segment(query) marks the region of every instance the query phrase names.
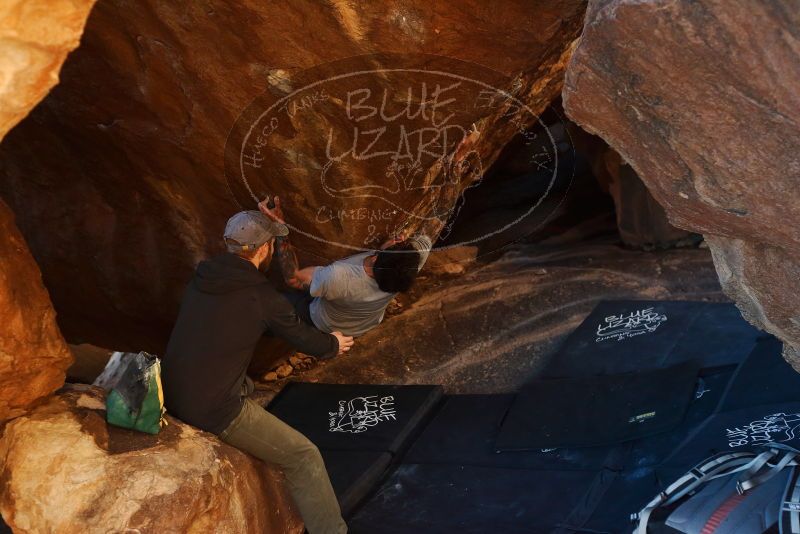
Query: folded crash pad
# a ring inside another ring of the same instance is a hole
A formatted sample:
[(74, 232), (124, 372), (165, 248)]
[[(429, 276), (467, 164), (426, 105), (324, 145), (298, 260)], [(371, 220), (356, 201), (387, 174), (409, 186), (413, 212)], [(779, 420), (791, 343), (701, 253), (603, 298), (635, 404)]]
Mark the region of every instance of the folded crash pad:
[(609, 445), (640, 438), (669, 430), (680, 424), (696, 391), (698, 372), (697, 363), (689, 361), (666, 368), (633, 373), (564, 379), (539, 380), (526, 385), (517, 396), (500, 430), (496, 443), (497, 451)]
[(743, 319), (733, 304), (692, 302), (626, 301), (602, 301), (567, 339), (557, 354), (546, 367), (541, 376), (545, 378), (573, 377), (606, 374), (614, 374), (666, 367), (683, 361), (697, 360), (702, 368), (740, 363), (751, 351), (760, 333)]
[[(653, 498), (702, 460), (722, 451), (753, 451), (757, 446), (773, 441), (800, 448), (800, 417), (792, 422), (792, 414), (799, 415), (800, 402), (762, 407), (762, 411), (755, 411), (751, 408), (712, 415), (705, 424), (698, 425), (688, 435), (682, 444), (678, 445), (671, 455), (657, 465), (652, 465), (647, 448), (643, 444), (632, 451), (629, 467), (619, 473), (588, 519), (576, 525), (584, 528), (586, 532), (630, 533), (633, 527), (626, 521), (630, 514), (636, 513)], [(574, 532), (584, 532), (577, 528)]]
[(322, 450), (375, 451), (397, 453), (407, 443), (409, 438), (443, 396), (441, 386), (415, 386), (289, 383), (269, 405), (268, 410), (305, 435)]
[(322, 453), (331, 482), (338, 499), (343, 515), (348, 516), (355, 508), (378, 484), (391, 463), (392, 457), (388, 452), (365, 451), (323, 451)]
[(289, 383), (269, 405), (267, 409), (308, 437), (321, 451), (343, 514), (348, 517), (355, 508), (378, 484), (398, 454), (404, 451), (441, 400), (443, 390), (438, 386), (345, 385), (334, 384)]

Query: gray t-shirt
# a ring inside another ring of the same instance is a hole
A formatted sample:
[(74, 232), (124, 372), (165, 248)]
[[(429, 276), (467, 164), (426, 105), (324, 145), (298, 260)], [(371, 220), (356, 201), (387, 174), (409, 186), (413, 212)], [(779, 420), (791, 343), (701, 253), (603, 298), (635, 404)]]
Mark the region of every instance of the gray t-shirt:
[[(376, 326), (383, 320), (385, 309), (396, 294), (383, 292), (374, 279), (368, 276), (363, 266), (364, 260), (373, 253), (369, 252), (354, 255), (335, 262), (327, 266), (317, 268), (313, 274), (309, 291), (314, 298), (310, 305), (311, 318), (317, 328), (328, 333), (338, 331), (346, 335), (359, 336)], [(409, 240), (420, 253), (420, 270), (427, 259), (431, 246), (431, 240), (425, 236), (418, 236)]]

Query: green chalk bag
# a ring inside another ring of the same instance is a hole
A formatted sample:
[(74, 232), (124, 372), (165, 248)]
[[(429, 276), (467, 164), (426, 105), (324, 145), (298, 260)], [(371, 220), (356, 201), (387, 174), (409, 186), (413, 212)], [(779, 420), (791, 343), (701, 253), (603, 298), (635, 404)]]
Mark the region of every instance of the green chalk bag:
[(160, 362), (157, 357), (145, 352), (141, 352), (125, 359), (127, 365), (122, 371), (118, 380), (108, 394), (106, 399), (107, 421), (110, 424), (151, 434), (157, 434), (165, 422), (163, 418), (164, 410), (164, 399), (160, 374)]

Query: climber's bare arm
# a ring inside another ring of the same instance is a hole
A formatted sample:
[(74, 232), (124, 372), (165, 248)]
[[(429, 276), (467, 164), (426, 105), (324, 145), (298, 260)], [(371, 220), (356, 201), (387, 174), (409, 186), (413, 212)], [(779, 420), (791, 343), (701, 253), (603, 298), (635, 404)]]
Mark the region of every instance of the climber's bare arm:
[(279, 237), (277, 240), (277, 254), (280, 267), (286, 284), (293, 288), (304, 291), (309, 289), (314, 272), (317, 268), (316, 266), (301, 268), (299, 266), (296, 254), (288, 238), (289, 237)]
[[(300, 290), (306, 290), (310, 287), (313, 274), (317, 266), (302, 268), (299, 267), (297, 256), (288, 236), (276, 238), (276, 250), (279, 263), (286, 284), (293, 288)], [(285, 224), (284, 218), (279, 197), (274, 197), (274, 207), (269, 208), (269, 198), (264, 199), (258, 206), (261, 212), (274, 221)]]

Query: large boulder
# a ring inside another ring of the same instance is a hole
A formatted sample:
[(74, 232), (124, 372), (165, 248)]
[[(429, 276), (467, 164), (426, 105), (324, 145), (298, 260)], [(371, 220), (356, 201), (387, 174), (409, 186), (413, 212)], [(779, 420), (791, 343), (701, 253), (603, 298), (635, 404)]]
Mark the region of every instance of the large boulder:
[(95, 0), (5, 0), (0, 15), (0, 105), (0, 140), (38, 103), (59, 80), (58, 73), (68, 54), (78, 46), (84, 25)]
[(747, 319), (782, 338), (787, 343), (787, 356), (797, 366), (800, 337), (800, 227), (796, 223), (800, 215), (800, 97), (796, 89), (800, 81), (800, 12), (791, 0), (742, 4), (723, 0), (703, 0), (698, 2), (591, 0), (582, 37), (569, 65), (563, 93), (566, 114), (593, 134), (601, 136), (630, 163), (677, 226), (706, 234), (724, 289), (734, 298)]
[(259, 461), (219, 441), (214, 437), (167, 416), (168, 424), (157, 437), (105, 425), (104, 393), (96, 387), (70, 388), (28, 414), (9, 423), (0, 440), (0, 511), (6, 523), (17, 533), (57, 532), (62, 534), (119, 532), (160, 533), (300, 533), (303, 528), (285, 490), (282, 475)]
[[(288, 205), (288, 218), (307, 260), (322, 263), (378, 242), (399, 227), (437, 232), (457, 203), (456, 197), (480, 175), (510, 138), (537, 121), (536, 117), (561, 90), (565, 65), (580, 30), (585, 4), (583, 0), (515, 1), (490, 5), (480, 0), (453, 3), (444, 8), (427, 0), (338, 1), (286, 3), (215, 0), (179, 4), (154, 0), (103, 0), (91, 12), (81, 47), (71, 56), (53, 93), (0, 145), (0, 194), (10, 203), (42, 269), (68, 340), (121, 348), (159, 350), (176, 311), (181, 291), (198, 259), (221, 249), (221, 231), (228, 216), (243, 207), (255, 208), (254, 197), (279, 193)], [(377, 114), (385, 89), (389, 89), (385, 113)], [(388, 129), (376, 146), (381, 123)], [(415, 109), (401, 114), (409, 98)]]
[(40, 272), (24, 240), (15, 225), (13, 215), (7, 206), (0, 199), (0, 316), (3, 322), (0, 340), (0, 423), (22, 414), (35, 403), (63, 385), (66, 370), (72, 362), (72, 356), (56, 324), (56, 315), (51, 304), (47, 291), (43, 285)]

